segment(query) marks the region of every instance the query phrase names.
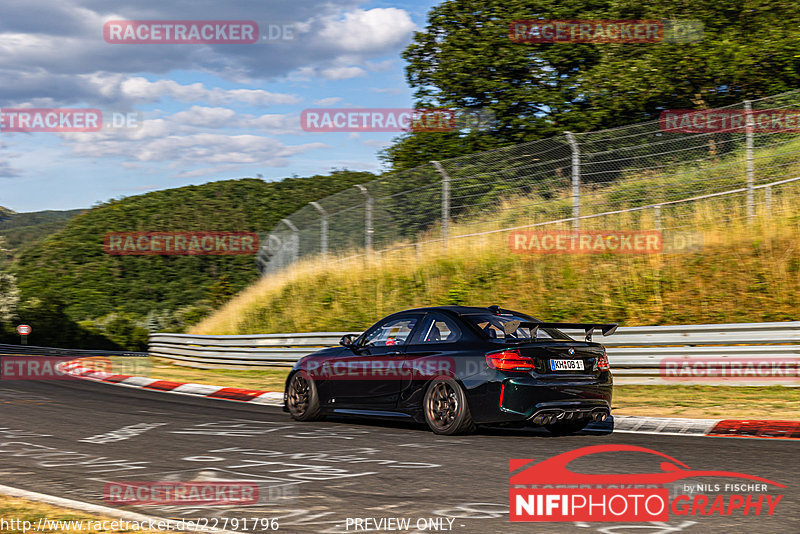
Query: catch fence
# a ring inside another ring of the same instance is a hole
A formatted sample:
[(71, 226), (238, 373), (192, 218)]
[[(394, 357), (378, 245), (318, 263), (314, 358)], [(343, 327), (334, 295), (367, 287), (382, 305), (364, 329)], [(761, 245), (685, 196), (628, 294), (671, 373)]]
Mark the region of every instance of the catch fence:
[(703, 202), (715, 203), (705, 214), (709, 224), (723, 224), (794, 208), (779, 197), (800, 182), (800, 120), (800, 90), (694, 114), (664, 113), (660, 120), (587, 133), (567, 133), (551, 138), (430, 163), (416, 168), (391, 174), (313, 202), (282, 220), (264, 239), (256, 260), (262, 274), (273, 273), (309, 256), (333, 259), (358, 255), (374, 255), (404, 247), (446, 246), (455, 241), (488, 236), (508, 242), (507, 232), (520, 229), (634, 229), (670, 232), (697, 225), (698, 207)]

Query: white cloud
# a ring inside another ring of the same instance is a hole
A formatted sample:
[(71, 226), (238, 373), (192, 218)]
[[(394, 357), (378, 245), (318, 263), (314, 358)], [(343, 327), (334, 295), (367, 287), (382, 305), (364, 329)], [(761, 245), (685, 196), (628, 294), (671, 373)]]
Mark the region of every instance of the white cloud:
[(334, 105), (342, 101), (344, 99), (341, 97), (329, 97), (314, 101), (314, 105), (325, 107), (329, 106)]
[(331, 80), (341, 80), (353, 78), (366, 75), (366, 71), (359, 67), (351, 66), (349, 67), (333, 67), (320, 70), (320, 75), (325, 78)]
[(121, 81), (119, 85), (122, 96), (137, 102), (158, 101), (165, 97), (170, 97), (180, 101), (189, 102), (203, 102), (213, 105), (229, 104), (237, 102), (255, 106), (266, 106), (282, 104), (295, 104), (300, 102), (300, 98), (294, 95), (275, 93), (263, 90), (243, 89), (226, 90), (219, 88), (208, 88), (200, 83), (183, 85), (171, 80), (163, 80), (151, 81), (141, 77), (133, 77)]
[(126, 1), (115, 3), (111, 13), (106, 2), (98, 0), (31, 0), (3, 6), (3, 15), (0, 19), (0, 98), (5, 104), (34, 103), (70, 104), (84, 101), (92, 105), (123, 105), (129, 101), (152, 102), (166, 96), (181, 101), (200, 101), (212, 105), (225, 105), (235, 101), (263, 106), (296, 103), (297, 96), (252, 89), (223, 90), (206, 88), (201, 84), (182, 85), (172, 80), (150, 81), (139, 76), (143, 72), (152, 73), (154, 77), (169, 77), (175, 72), (199, 72), (239, 82), (286, 79), (309, 80), (318, 77), (330, 80), (343, 80), (386, 68), (386, 55), (395, 56), (410, 40), (415, 27), (408, 13), (398, 8), (358, 9), (359, 0), (294, 0), (290, 2), (243, 2), (224, 4), (203, 0), (193, 1), (192, 10), (206, 18), (292, 22), (298, 29), (296, 39), (269, 45), (129, 45), (104, 43), (102, 36), (103, 23), (112, 19), (187, 19), (185, 6), (156, 0)]
[(8, 162), (4, 161), (0, 161), (0, 178), (11, 178), (16, 177), (21, 175), (21, 171), (12, 167)]
[(237, 113), (230, 108), (216, 107), (192, 106), (190, 109), (178, 112), (163, 119), (174, 125), (173, 132), (194, 132), (198, 130), (223, 129), (242, 129), (259, 130), (273, 135), (290, 134), (302, 134), (299, 119), (295, 114), (266, 114), (258, 116), (249, 114)]
[[(245, 169), (285, 166), (299, 155), (330, 147), (319, 142), (293, 144), (275, 137), (281, 135), (303, 135), (295, 107), (310, 93), (318, 106), (344, 105), (346, 97), (322, 97), (318, 86), (375, 74), (398, 65), (397, 54), (410, 42), (415, 26), (406, 10), (395, 8), (362, 9), (363, 0), (293, 0), (289, 2), (241, 0), (231, 3), (195, 0), (190, 4), (149, 0), (120, 0), (110, 4), (105, 0), (28, 0), (4, 3), (0, 20), (0, 104), (4, 107), (94, 107), (105, 111), (140, 111), (145, 118), (136, 129), (107, 129), (94, 133), (57, 134), (63, 146), (38, 145), (38, 138), (16, 134), (5, 139), (37, 164), (16, 162), (5, 149), (0, 160), (0, 176), (44, 174), (64, 160), (63, 153), (94, 160), (86, 165), (107, 164), (132, 176), (154, 175), (140, 182), (155, 183), (164, 175), (188, 178), (219, 173), (239, 174)], [(103, 23), (112, 19), (176, 20), (193, 18), (214, 19), (239, 19), (296, 24), (296, 39), (267, 45), (111, 45), (102, 40)], [(273, 82), (284, 83), (292, 89), (275, 89)], [(389, 85), (374, 80), (370, 85)]]
[(364, 53), (376, 50), (383, 50), (400, 45), (414, 32), (415, 26), (408, 13), (402, 9), (392, 8), (376, 8), (369, 10), (363, 10), (359, 9), (346, 13), (340, 18), (326, 20), (319, 37), (344, 51)]
[(370, 140), (363, 141), (363, 145), (375, 148), (384, 148), (392, 145), (392, 141)]
[[(230, 108), (194, 106), (187, 110), (142, 121), (137, 128), (104, 129), (98, 132), (59, 134), (75, 157), (92, 158), (121, 158), (126, 168), (142, 170), (140, 165), (168, 162), (167, 168), (179, 170), (178, 176), (184, 178), (210, 174), (226, 165), (231, 172), (243, 165), (257, 165), (271, 167), (287, 166), (291, 156), (328, 146), (317, 142), (290, 146), (272, 137), (248, 133), (256, 130), (275, 135), (285, 133), (302, 134), (297, 115), (261, 115), (239, 114)], [(196, 168), (199, 166), (208, 167), (207, 171)]]
[(371, 88), (370, 90), (377, 93), (381, 93), (395, 95), (405, 92), (405, 90), (400, 88)]

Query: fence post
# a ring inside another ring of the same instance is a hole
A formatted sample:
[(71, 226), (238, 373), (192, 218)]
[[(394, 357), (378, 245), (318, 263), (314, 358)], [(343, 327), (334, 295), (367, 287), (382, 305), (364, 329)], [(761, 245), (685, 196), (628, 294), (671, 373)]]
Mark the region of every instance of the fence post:
[(328, 215), (326, 211), (318, 202), (313, 201), (308, 203), (315, 208), (321, 214), (321, 224), (320, 247), (321, 255), (326, 258), (328, 250)]
[(752, 220), (754, 216), (754, 192), (753, 188), (754, 182), (754, 156), (753, 154), (754, 120), (752, 112), (752, 104), (750, 100), (745, 100), (744, 104), (746, 123), (746, 169), (747, 191), (747, 215), (749, 220)]
[(292, 240), (291, 251), (292, 263), (298, 262), (299, 256), (299, 229), (287, 218), (285, 218), (280, 220), (289, 227), (292, 232), (293, 237)]
[(574, 136), (571, 132), (564, 132), (571, 147), (572, 157), (572, 192), (573, 206), (572, 210), (573, 220), (573, 229), (577, 231), (580, 227), (580, 155), (579, 148)]
[(365, 197), (365, 247), (368, 258), (371, 256), (372, 248), (373, 226), (372, 221), (373, 199), (364, 185), (356, 184), (354, 187), (358, 188)]
[(281, 240), (275, 234), (268, 234), (267, 239), (262, 240), (256, 259), (257, 268), (262, 275), (268, 274), (267, 273), (268, 266), (273, 260), (279, 265), (273, 264), (271, 270), (276, 270), (280, 268), (279, 263), (279, 258), (274, 257), (281, 247)]
[(439, 161), (431, 161), (431, 162), (442, 176), (442, 188), (441, 211), (441, 226), (443, 249), (447, 250), (447, 243), (449, 235), (450, 207), (450, 178), (442, 166)]

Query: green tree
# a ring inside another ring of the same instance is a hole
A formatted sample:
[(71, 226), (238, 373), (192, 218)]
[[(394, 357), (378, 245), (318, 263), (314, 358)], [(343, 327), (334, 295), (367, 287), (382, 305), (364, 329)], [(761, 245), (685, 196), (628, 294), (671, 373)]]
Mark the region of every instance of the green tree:
[(227, 275), (222, 275), (219, 279), (209, 286), (208, 293), (208, 297), (214, 307), (218, 307), (222, 305), (234, 295), (236, 294), (233, 286)]
[[(395, 171), (437, 159), (548, 137), (564, 131), (580, 132), (655, 119), (663, 109), (713, 108), (794, 89), (800, 85), (800, 59), (797, 44), (800, 40), (800, 4), (791, 0), (695, 0), (654, 0), (643, 4), (637, 0), (447, 0), (431, 10), (425, 30), (415, 34), (413, 43), (403, 52), (408, 82), (415, 91), (416, 107), (488, 108), (494, 112), (498, 125), (487, 131), (474, 131), (451, 135), (412, 132), (400, 137), (382, 155)], [(532, 19), (671, 19), (700, 21), (704, 27), (703, 39), (692, 43), (514, 43), (508, 36), (511, 21)], [(428, 144), (435, 134), (437, 141)]]
[(0, 235), (0, 336), (3, 336), (2, 332), (10, 330), (11, 322), (16, 316), (16, 312), (20, 297), (15, 276), (2, 270), (10, 257), (10, 252), (6, 247), (6, 241), (4, 237)]

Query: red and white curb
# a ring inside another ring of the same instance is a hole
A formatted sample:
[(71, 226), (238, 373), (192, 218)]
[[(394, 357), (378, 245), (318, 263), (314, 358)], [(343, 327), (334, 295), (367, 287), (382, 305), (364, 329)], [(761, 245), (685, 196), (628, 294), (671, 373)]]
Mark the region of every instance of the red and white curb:
[[(800, 421), (691, 419), (615, 415), (603, 422), (589, 423), (586, 431), (689, 436), (759, 438), (800, 440)], [(109, 373), (88, 368), (79, 359), (57, 364), (61, 371), (77, 378), (115, 385), (170, 393), (272, 406), (283, 406), (283, 392), (254, 390), (208, 385), (176, 382), (142, 377)]]
[(110, 373), (103, 371), (98, 371), (84, 366), (80, 359), (58, 364), (60, 371), (76, 378), (140, 389), (232, 401), (274, 406), (283, 406), (283, 392), (255, 390), (189, 383), (185, 383), (134, 376)]
[(613, 428), (613, 432), (629, 433), (721, 437), (758, 438), (787, 439), (800, 439), (800, 421), (756, 420), (729, 420), (665, 418), (617, 415), (602, 423), (593, 423), (587, 428), (598, 431), (607, 431)]

